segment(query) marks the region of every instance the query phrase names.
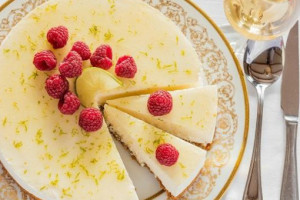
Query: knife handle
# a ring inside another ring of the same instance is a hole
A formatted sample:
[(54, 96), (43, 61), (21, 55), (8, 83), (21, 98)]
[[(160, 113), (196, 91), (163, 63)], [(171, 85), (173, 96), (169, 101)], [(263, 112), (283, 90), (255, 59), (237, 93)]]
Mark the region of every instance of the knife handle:
[(280, 199), (283, 200), (297, 200), (299, 199), (298, 192), (297, 169), (296, 149), (297, 137), (297, 125), (298, 127), (297, 119), (289, 119), (289, 117), (286, 117), (285, 122), (286, 120), (286, 148), (285, 159), (283, 175), (281, 191), (281, 195)]

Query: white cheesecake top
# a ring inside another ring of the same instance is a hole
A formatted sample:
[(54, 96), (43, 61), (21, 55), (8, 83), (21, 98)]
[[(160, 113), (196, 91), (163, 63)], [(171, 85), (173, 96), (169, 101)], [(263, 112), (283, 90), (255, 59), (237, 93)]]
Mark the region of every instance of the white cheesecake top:
[[(26, 116), (21, 116), (15, 113), (6, 114), (6, 122), (2, 122), (3, 127), (1, 130), (1, 160), (6, 159), (5, 166), (10, 172), (13, 172), (14, 178), (25, 187), (28, 191), (32, 192), (40, 198), (45, 200), (64, 199), (70, 199), (74, 200), (87, 199), (95, 200), (100, 199), (124, 199), (137, 200), (138, 198), (133, 185), (121, 159), (105, 123), (100, 131), (88, 135), (82, 132), (77, 126), (76, 122), (70, 117), (62, 117), (56, 114), (51, 115), (47, 113), (47, 106), (43, 105), (39, 106), (34, 105), (30, 106), (19, 103), (18, 106), (26, 106), (31, 109), (26, 111)], [(119, 192), (110, 192), (112, 187), (116, 188)], [(43, 112), (34, 112), (42, 108)], [(2, 106), (1, 110), (7, 111)], [(47, 119), (47, 121), (39, 119)]]
[[(112, 127), (113, 131), (119, 136), (121, 140), (130, 150), (141, 165), (146, 164), (157, 178), (159, 179), (166, 190), (176, 197), (180, 195), (193, 181), (200, 172), (205, 160), (206, 155), (206, 151), (157, 128), (125, 113), (117, 109), (107, 105), (105, 105), (104, 114), (108, 124)], [(168, 143), (174, 146), (179, 151), (179, 157), (177, 163), (169, 167), (161, 165), (157, 160), (155, 156), (155, 152), (158, 145), (163, 143)]]
[(183, 90), (171, 91), (173, 102), (173, 108), (169, 114), (161, 116), (154, 116), (148, 111), (147, 104), (150, 95), (146, 95), (126, 97), (107, 101), (108, 104), (124, 111), (159, 128), (186, 140), (198, 143), (211, 143), (214, 135), (216, 121), (218, 100), (217, 95), (217, 86), (207, 86), (203, 87), (193, 88)]
[[(33, 67), (32, 62), (33, 53), (43, 50), (51, 48), (51, 46), (46, 40), (45, 36), (50, 28), (60, 25), (65, 25), (68, 29), (70, 34), (70, 38), (66, 47), (55, 51), (58, 60), (62, 60), (71, 48), (74, 42), (81, 40), (87, 43), (93, 51), (101, 44), (109, 44), (113, 50), (113, 63), (115, 64), (118, 58), (124, 55), (130, 55), (135, 59), (138, 70), (134, 79), (130, 79), (120, 78), (124, 84), (122, 88), (103, 94), (97, 98), (101, 104), (105, 98), (117, 95), (148, 91), (157, 88), (164, 88), (169, 89), (184, 88), (196, 84), (201, 85), (202, 81), (200, 75), (201, 64), (195, 51), (191, 44), (175, 24), (158, 11), (140, 0), (52, 0), (36, 9), (32, 12), (19, 23), (10, 34), (2, 45), (2, 58), (6, 60), (6, 65), (16, 65), (29, 67)], [(85, 61), (84, 66), (90, 66), (90, 61)], [(114, 65), (109, 71), (114, 74)], [(20, 60), (21, 65), (16, 62), (16, 58)]]
[[(193, 85), (199, 82), (200, 63), (196, 53), (189, 42), (175, 25), (158, 11), (139, 0), (51, 0), (33, 11), (15, 26), (0, 47), (0, 121), (0, 156), (5, 166), (19, 183), (28, 183), (28, 190), (33, 191), (43, 199), (137, 199), (134, 188), (105, 125), (99, 132), (89, 135), (82, 132), (77, 123), (79, 111), (73, 116), (67, 116), (60, 114), (57, 108), (57, 101), (49, 97), (44, 88), (44, 82), (49, 75), (57, 73), (57, 70), (46, 72), (37, 71), (32, 63), (34, 54), (42, 50), (52, 49), (59, 63), (69, 51), (74, 42), (81, 40), (87, 43), (93, 51), (101, 44), (108, 44), (112, 46), (114, 64), (121, 55), (130, 55), (134, 57), (138, 67), (138, 71), (134, 79), (121, 79), (124, 84), (122, 88), (105, 94), (98, 100), (102, 101), (104, 97), (152, 90), (156, 88), (176, 89)], [(58, 50), (53, 50), (46, 38), (47, 31), (51, 28), (60, 25), (67, 26), (70, 36), (67, 46)], [(74, 79), (69, 79), (70, 87), (72, 91)], [(84, 61), (84, 67), (90, 66), (89, 61)], [(110, 191), (113, 186), (118, 192)], [(114, 74), (114, 66), (110, 71)]]

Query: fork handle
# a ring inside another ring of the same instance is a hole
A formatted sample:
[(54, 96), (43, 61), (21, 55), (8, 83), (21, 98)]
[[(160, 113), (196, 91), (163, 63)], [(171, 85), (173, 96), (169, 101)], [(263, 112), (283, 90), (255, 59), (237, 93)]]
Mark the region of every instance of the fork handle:
[(287, 118), (285, 119), (286, 123), (286, 148), (285, 159), (283, 175), (281, 191), (281, 195), (280, 199), (283, 200), (297, 200), (299, 199), (298, 192), (297, 169), (296, 149), (297, 137), (297, 130), (298, 122), (297, 124), (298, 119), (291, 119)]

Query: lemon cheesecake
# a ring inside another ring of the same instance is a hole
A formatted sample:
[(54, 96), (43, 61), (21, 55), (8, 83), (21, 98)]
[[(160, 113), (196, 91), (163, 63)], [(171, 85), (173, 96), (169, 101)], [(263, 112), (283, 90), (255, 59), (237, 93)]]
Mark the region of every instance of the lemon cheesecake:
[[(88, 60), (83, 61), (83, 73), (76, 82), (75, 78), (68, 79), (69, 88), (73, 93), (75, 89), (83, 106), (87, 107), (102, 104), (108, 99), (143, 93), (149, 93), (158, 89), (172, 90), (202, 85), (201, 72), (201, 64), (195, 51), (192, 46), (175, 24), (165, 17), (158, 11), (139, 0), (51, 0), (32, 11), (15, 26), (0, 47), (0, 121), (0, 158), (5, 167), (12, 174), (14, 179), (28, 191), (42, 199), (120, 199), (133, 200), (138, 199), (135, 189), (106, 126), (104, 121), (101, 129), (93, 133), (88, 133), (82, 130), (78, 124), (79, 114), (82, 106), (72, 115), (64, 115), (60, 113), (57, 107), (58, 100), (49, 97), (45, 89), (45, 81), (48, 77), (59, 73), (59, 63), (64, 63), (64, 58), (70, 51), (74, 43), (78, 41), (84, 41), (90, 48), (94, 52), (100, 44), (108, 44), (113, 48), (112, 62), (114, 66), (120, 57), (128, 54), (134, 58), (137, 69), (134, 78), (116, 78), (114, 67), (104, 72), (101, 80), (93, 79), (94, 70)], [(169, 141), (181, 151), (178, 164), (167, 169), (164, 175), (161, 166), (157, 167), (150, 165), (157, 172), (162, 183), (174, 196), (178, 196), (193, 180), (199, 172), (205, 159), (205, 151), (198, 148), (166, 133)], [(32, 63), (35, 53), (51, 49), (57, 65), (52, 71), (38, 71)], [(68, 41), (63, 48), (54, 49), (47, 41), (47, 30), (62, 25), (69, 31)], [(111, 192), (112, 185), (119, 192)], [(182, 149), (181, 144), (189, 150)], [(192, 155), (197, 159), (191, 159)], [(179, 174), (171, 176), (175, 172)]]
[[(111, 131), (115, 133), (120, 139), (129, 149), (133, 154), (141, 165), (146, 165), (160, 181), (163, 187), (174, 197), (180, 196), (194, 180), (200, 172), (201, 168), (203, 167), (206, 156), (206, 151), (196, 146), (189, 143), (155, 127), (129, 115), (111, 106), (105, 105), (104, 111), (104, 115), (108, 123), (111, 127)], [(179, 157), (176, 163), (171, 166), (164, 166), (159, 163), (155, 155), (156, 149), (159, 145), (166, 143), (173, 145), (178, 151)]]
[(133, 96), (116, 99), (107, 101), (108, 104), (128, 113), (142, 120), (179, 137), (183, 139), (197, 143), (211, 143), (214, 135), (217, 112), (217, 86), (206, 86), (204, 87), (200, 87), (174, 91), (170, 91), (173, 101), (173, 107), (170, 113), (162, 116), (154, 116), (148, 111), (147, 104), (150, 95)]

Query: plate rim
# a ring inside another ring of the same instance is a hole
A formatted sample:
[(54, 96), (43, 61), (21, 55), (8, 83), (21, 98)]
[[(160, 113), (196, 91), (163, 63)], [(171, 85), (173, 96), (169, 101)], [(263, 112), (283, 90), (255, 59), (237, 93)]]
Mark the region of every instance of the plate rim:
[[(229, 51), (235, 64), (236, 69), (238, 73), (243, 92), (245, 111), (245, 117), (244, 128), (243, 139), (239, 153), (237, 159), (231, 172), (227, 180), (222, 188), (218, 194), (214, 199), (220, 200), (227, 190), (234, 179), (243, 158), (247, 142), (249, 127), (249, 103), (248, 92), (244, 75), (243, 71), (239, 62), (230, 44), (224, 34), (221, 30), (208, 14), (202, 9), (194, 2), (191, 0), (183, 0), (191, 6), (204, 17), (215, 30), (217, 32)], [(0, 12), (1, 12), (12, 3), (16, 1), (17, 0), (6, 0), (0, 7)], [(29, 195), (37, 199), (41, 199), (26, 190), (20, 185), (16, 182), (19, 187), (23, 190)], [(163, 193), (162, 190), (146, 199), (151, 199), (156, 197)], [(5, 170), (10, 174), (5, 168), (4, 166), (4, 170)]]
[(201, 14), (202, 14), (205, 19), (210, 23), (217, 32), (225, 44), (230, 53), (235, 64), (235, 66), (239, 75), (241, 85), (243, 90), (243, 94), (245, 107), (245, 119), (244, 132), (243, 139), (239, 153), (237, 159), (233, 168), (227, 180), (217, 196), (216, 195), (215, 200), (217, 200), (221, 199), (232, 182), (237, 172), (243, 158), (247, 142), (249, 127), (249, 103), (248, 92), (247, 88), (244, 74), (241, 66), (239, 61), (234, 52), (229, 42), (224, 34), (214, 21), (209, 16), (205, 11), (201, 9), (198, 5), (191, 0), (183, 0), (189, 4)]

